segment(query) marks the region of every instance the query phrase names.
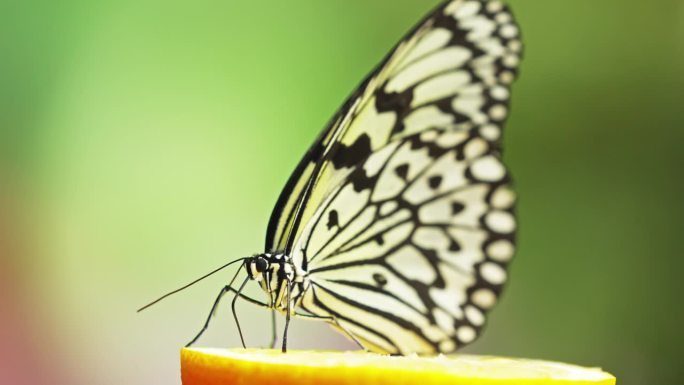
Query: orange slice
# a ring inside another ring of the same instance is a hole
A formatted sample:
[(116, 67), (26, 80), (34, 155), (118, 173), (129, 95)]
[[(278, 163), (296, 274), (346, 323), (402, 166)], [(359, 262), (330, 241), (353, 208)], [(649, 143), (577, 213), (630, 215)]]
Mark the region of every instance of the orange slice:
[(459, 355), (428, 357), (409, 356), (398, 357), (359, 352), (290, 351), (284, 354), (277, 350), (240, 349), (185, 348), (181, 352), (181, 377), (184, 385), (265, 385), (269, 384), (288, 385), (307, 385), (312, 384), (339, 385), (343, 384), (432, 385), (440, 384), (459, 385), (615, 385), (615, 377), (598, 369), (546, 361), (485, 356)]

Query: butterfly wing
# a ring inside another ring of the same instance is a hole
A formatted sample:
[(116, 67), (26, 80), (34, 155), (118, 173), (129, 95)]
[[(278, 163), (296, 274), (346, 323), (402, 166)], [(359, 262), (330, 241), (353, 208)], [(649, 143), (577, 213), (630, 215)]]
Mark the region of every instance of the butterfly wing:
[(479, 128), (434, 128), (392, 142), (373, 154), (323, 202), (294, 251), (295, 260), (306, 260), (311, 284), (300, 303), (303, 309), (315, 315), (337, 318), (341, 325), (371, 349), (389, 353), (424, 353), (449, 352), (474, 340), (484, 325), (486, 312), (494, 305), (507, 278), (506, 267), (513, 255), (515, 224), (514, 211), (515, 195), (509, 187), (510, 179), (502, 163), (492, 152), (497, 146), (484, 138)]
[(515, 79), (522, 49), (517, 27), (509, 10), (499, 1), (454, 0), (443, 3), (416, 27), (354, 93), (306, 155), (291, 178), (276, 207), (269, 226), (267, 249), (289, 253), (309, 274), (311, 285), (300, 304), (309, 313), (326, 317), (332, 316), (369, 349), (393, 354), (449, 352), (474, 340), (484, 324), (486, 312), (494, 305), (506, 279), (506, 266), (513, 254), (515, 226), (514, 209), (515, 196), (508, 186), (511, 178), (500, 160), (500, 138), (507, 114), (511, 82)]
[(288, 181), (272, 213), (267, 232), (266, 251), (290, 253), (295, 241), (331, 189), (347, 177), (355, 165), (393, 139), (422, 130), (433, 124), (476, 123), (493, 122), (492, 135), (496, 135), (507, 112), (507, 87), (516, 76), (521, 46), (516, 25), (506, 7), (497, 1), (470, 1), (456, 0), (443, 3), (414, 28), (391, 52), (351, 96), (310, 148)]

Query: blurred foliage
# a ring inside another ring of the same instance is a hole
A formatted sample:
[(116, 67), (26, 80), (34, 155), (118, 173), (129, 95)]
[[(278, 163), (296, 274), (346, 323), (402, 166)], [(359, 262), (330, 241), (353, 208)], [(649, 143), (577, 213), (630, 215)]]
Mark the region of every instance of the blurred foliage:
[[(199, 327), (228, 272), (138, 316), (133, 311), (139, 304), (228, 260), (261, 251), (268, 217), (279, 192), (300, 156), (349, 92), (435, 1), (407, 0), (195, 1), (42, 2), (4, 0), (0, 6), (0, 202), (4, 225), (17, 247), (4, 248), (9, 268), (21, 278), (13, 294), (22, 301), (28, 338), (38, 355), (60, 367), (69, 383), (178, 383), (177, 350)], [(520, 248), (507, 291), (483, 338), (467, 351), (551, 359), (601, 366), (617, 375), (620, 384), (678, 384), (684, 374), (677, 349), (683, 346), (681, 284), (682, 197), (684, 64), (684, 4), (680, 0), (640, 1), (512, 1), (525, 36), (526, 53), (521, 80), (515, 86), (512, 117), (506, 135), (506, 160), (515, 174), (520, 197)], [(351, 347), (341, 337), (320, 324), (297, 323), (292, 340), (299, 347)], [(268, 314), (244, 305), (248, 343), (265, 343), (268, 332)], [(224, 308), (204, 343), (235, 346), (239, 340)]]

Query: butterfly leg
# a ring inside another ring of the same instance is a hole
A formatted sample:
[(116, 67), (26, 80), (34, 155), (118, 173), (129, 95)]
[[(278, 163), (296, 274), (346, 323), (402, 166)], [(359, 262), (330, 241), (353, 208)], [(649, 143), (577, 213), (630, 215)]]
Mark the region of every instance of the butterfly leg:
[(209, 325), (211, 319), (214, 315), (220, 301), (225, 294), (231, 290), (231, 286), (225, 286), (219, 293), (217, 297), (205, 322), (205, 323), (197, 335), (189, 342), (184, 347), (188, 347), (194, 344), (201, 336), (205, 332)]
[[(225, 294), (230, 291), (236, 291), (232, 287), (233, 283), (242, 269), (238, 269), (233, 277), (230, 281), (219, 293), (211, 308), (209, 315), (202, 328), (192, 340), (185, 345), (186, 348), (190, 346), (196, 342), (202, 336), (209, 326), (209, 323), (216, 312), (219, 303)], [(236, 295), (243, 289), (241, 288)]]
[(292, 282), (287, 279), (287, 304), (286, 321), (284, 330), (283, 335), (282, 352), (286, 354), (287, 348), (287, 336), (291, 315), (291, 300)]
[(258, 306), (266, 308), (271, 309), (272, 307), (265, 303), (250, 297), (242, 293), (238, 293), (237, 289), (231, 287), (227, 289), (234, 293), (241, 299)]
[(271, 306), (270, 306), (264, 302), (257, 300), (238, 292), (235, 288), (230, 287), (228, 290), (234, 293), (241, 299), (258, 306), (271, 309), (272, 313), (272, 336), (270, 346), (271, 348), (275, 348), (277, 340), (276, 310)]
[(235, 308), (236, 302), (249, 279), (251, 278), (247, 277), (240, 286), (236, 293), (235, 294), (231, 303), (231, 308), (236, 324), (239, 334), (243, 348), (246, 348), (246, 344), (245, 344), (243, 335), (237, 315)]
[(357, 344), (360, 349), (365, 351), (366, 349), (355, 337), (352, 333), (348, 331), (345, 327), (340, 324), (336, 317), (332, 316), (327, 317), (323, 316), (318, 316), (310, 314), (295, 313), (295, 316), (311, 319), (320, 320), (332, 323), (338, 328), (343, 331), (343, 333), (355, 343)]
[(274, 308), (271, 310), (272, 318), (272, 337), (270, 347), (271, 349), (275, 348), (277, 341), (277, 332), (276, 315), (276, 311)]

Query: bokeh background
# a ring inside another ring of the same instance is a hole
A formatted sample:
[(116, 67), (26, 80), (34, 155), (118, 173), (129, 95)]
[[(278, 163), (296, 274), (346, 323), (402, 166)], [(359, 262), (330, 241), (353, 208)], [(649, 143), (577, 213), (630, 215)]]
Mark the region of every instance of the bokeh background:
[[(138, 306), (232, 259), (262, 251), (268, 216), (282, 186), (309, 144), (350, 91), (410, 26), (438, 1), (417, 0), (167, 1), (148, 0), (97, 2), (73, 0), (57, 2), (1, 0), (0, 19), (0, 382), (11, 384), (179, 384), (178, 349), (198, 330), (218, 290), (232, 274), (228, 270), (141, 314), (134, 313)], [(512, 117), (506, 135), (506, 160), (515, 174), (520, 197), (520, 248), (503, 301), (491, 316), (488, 331), (467, 352), (533, 357), (601, 366), (617, 375), (621, 384), (681, 384), (683, 335), (682, 245), (684, 138), (684, 4), (681, 0), (637, 1), (611, 0), (540, 1), (511, 0), (526, 38), (527, 50), (520, 81), (515, 85)], [(291, 336), (294, 347), (352, 348), (345, 339), (322, 324), (297, 321)], [(239, 307), (249, 345), (265, 344), (269, 334), (269, 314), (244, 303)], [(225, 305), (201, 344), (236, 347), (239, 340)]]

